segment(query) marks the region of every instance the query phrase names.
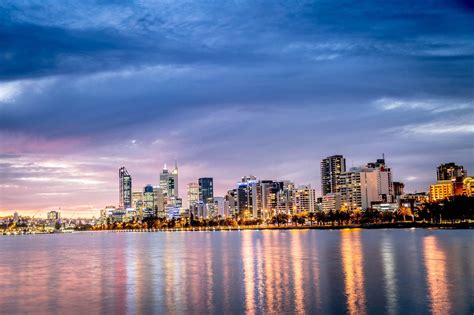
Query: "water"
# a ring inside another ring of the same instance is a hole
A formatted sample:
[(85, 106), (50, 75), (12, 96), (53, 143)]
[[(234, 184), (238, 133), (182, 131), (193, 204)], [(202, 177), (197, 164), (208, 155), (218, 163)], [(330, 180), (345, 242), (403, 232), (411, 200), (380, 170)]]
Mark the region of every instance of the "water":
[(188, 313), (195, 314), (218, 313), (288, 313), (421, 314), (426, 313), (449, 314), (474, 314), (474, 251), (473, 232), (468, 230), (406, 230), (305, 230), (218, 232), (118, 233), (106, 232), (0, 237), (0, 314), (34, 313), (83, 314), (106, 313)]

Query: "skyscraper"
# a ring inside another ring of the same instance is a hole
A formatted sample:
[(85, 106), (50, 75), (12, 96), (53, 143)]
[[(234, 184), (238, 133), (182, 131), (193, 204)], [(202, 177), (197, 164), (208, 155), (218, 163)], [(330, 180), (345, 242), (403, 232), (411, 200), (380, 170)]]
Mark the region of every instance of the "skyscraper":
[(163, 169), (160, 174), (160, 187), (163, 191), (163, 195), (167, 204), (171, 204), (171, 200), (174, 196), (174, 198), (179, 198), (178, 185), (178, 166), (176, 161), (175, 166), (171, 173), (167, 168), (165, 163)]
[(191, 206), (199, 201), (199, 184), (194, 182), (193, 183), (189, 183), (187, 186), (187, 197), (188, 207), (192, 207)]
[(258, 208), (257, 203), (257, 180), (255, 176), (246, 176), (238, 183), (237, 194), (237, 201), (239, 216), (243, 218), (257, 218), (257, 212)]
[(125, 167), (121, 167), (119, 170), (119, 208), (124, 209), (132, 207), (132, 178), (130, 174), (128, 172)]
[(155, 215), (155, 195), (154, 190), (152, 185), (147, 185), (144, 187), (143, 194), (143, 217), (150, 217)]
[(326, 158), (321, 161), (321, 179), (322, 183), (321, 187), (323, 196), (329, 193), (340, 193), (340, 177), (341, 173), (345, 172), (346, 168), (346, 163), (345, 158), (341, 155), (334, 155)]
[(199, 188), (199, 200), (206, 204), (209, 203), (213, 203), (214, 192), (213, 189), (213, 178), (199, 178), (198, 182)]

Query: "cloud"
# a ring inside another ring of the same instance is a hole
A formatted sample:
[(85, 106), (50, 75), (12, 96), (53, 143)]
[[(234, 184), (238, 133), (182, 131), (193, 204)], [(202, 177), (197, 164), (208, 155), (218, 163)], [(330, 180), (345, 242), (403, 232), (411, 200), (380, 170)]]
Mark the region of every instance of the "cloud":
[(376, 107), (386, 111), (403, 110), (420, 110), (427, 111), (433, 113), (443, 113), (452, 111), (463, 110), (474, 110), (474, 101), (468, 102), (461, 102), (454, 100), (439, 100), (433, 99), (409, 100), (389, 98), (383, 97), (384, 98), (377, 99), (374, 103)]
[[(319, 160), (326, 155), (342, 153), (354, 164), (364, 164), (385, 152), (398, 179), (417, 177), (407, 182), (407, 190), (425, 190), (435, 166), (425, 162), (428, 154), (437, 164), (446, 159), (474, 169), (469, 149), (472, 145), (472, 115), (474, 95), (474, 47), (472, 9), (460, 2), (429, 2), (403, 3), (370, 1), (362, 3), (348, 2), (337, 8), (329, 1), (267, 2), (243, 1), (222, 3), (197, 1), (193, 2), (117, 1), (112, 2), (68, 1), (59, 6), (48, 0), (0, 1), (0, 172), (2, 176), (2, 207), (28, 209), (67, 205), (71, 208), (92, 204), (95, 208), (115, 203), (117, 196), (117, 168), (124, 165), (133, 173), (135, 190), (148, 183), (156, 184), (161, 166), (177, 157), (180, 164), (180, 182), (194, 181), (201, 176), (214, 176), (217, 194), (224, 194), (243, 175), (253, 173), (263, 178), (287, 179), (319, 188)], [(42, 198), (19, 197), (16, 186), (28, 190), (28, 195)]]

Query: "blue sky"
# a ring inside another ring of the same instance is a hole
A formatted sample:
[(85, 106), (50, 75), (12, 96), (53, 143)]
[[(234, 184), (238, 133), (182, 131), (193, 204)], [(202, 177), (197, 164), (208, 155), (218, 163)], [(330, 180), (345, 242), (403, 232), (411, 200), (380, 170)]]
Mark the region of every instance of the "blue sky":
[(435, 178), (435, 167), (442, 162), (457, 162), (473, 172), (474, 97), (474, 6), (468, 1), (235, 1), (225, 2), (203, 1), (1, 1), (0, 6), (0, 170), (3, 180), (0, 186), (0, 211), (61, 208), (86, 212), (117, 202), (117, 169), (124, 164), (134, 177), (134, 189), (158, 182), (158, 173), (163, 164), (178, 159), (180, 167), (180, 194), (185, 198), (185, 184), (201, 176), (214, 176), (218, 196), (233, 187), (242, 175), (253, 174), (260, 178), (289, 179), (301, 184), (311, 184), (320, 190), (319, 161), (326, 156), (339, 153), (347, 157), (348, 166), (358, 166), (378, 158), (384, 153), (396, 180), (404, 182), (408, 191), (424, 191)]

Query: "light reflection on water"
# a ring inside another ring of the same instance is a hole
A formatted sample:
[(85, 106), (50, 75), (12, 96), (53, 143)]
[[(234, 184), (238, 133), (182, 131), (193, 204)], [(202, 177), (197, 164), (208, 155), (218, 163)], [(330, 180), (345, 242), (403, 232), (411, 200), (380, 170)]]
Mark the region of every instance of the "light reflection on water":
[(358, 228), (353, 230), (342, 230), (341, 249), (341, 253), (343, 264), (344, 279), (345, 285), (345, 290), (347, 301), (348, 312), (351, 314), (366, 314), (366, 302), (364, 280), (363, 258), (361, 241), (360, 236), (361, 231)]
[(419, 313), (454, 314), (474, 312), (473, 265), (474, 245), (471, 231), (384, 230), (300, 231), (273, 231), (146, 233), (77, 233), (65, 235), (48, 235), (0, 237), (0, 314), (33, 313), (112, 313), (116, 314), (139, 313), (246, 313), (250, 314), (275, 313), (295, 313), (302, 314), (335, 312), (356, 314), (373, 313), (384, 309), (387, 313)]

